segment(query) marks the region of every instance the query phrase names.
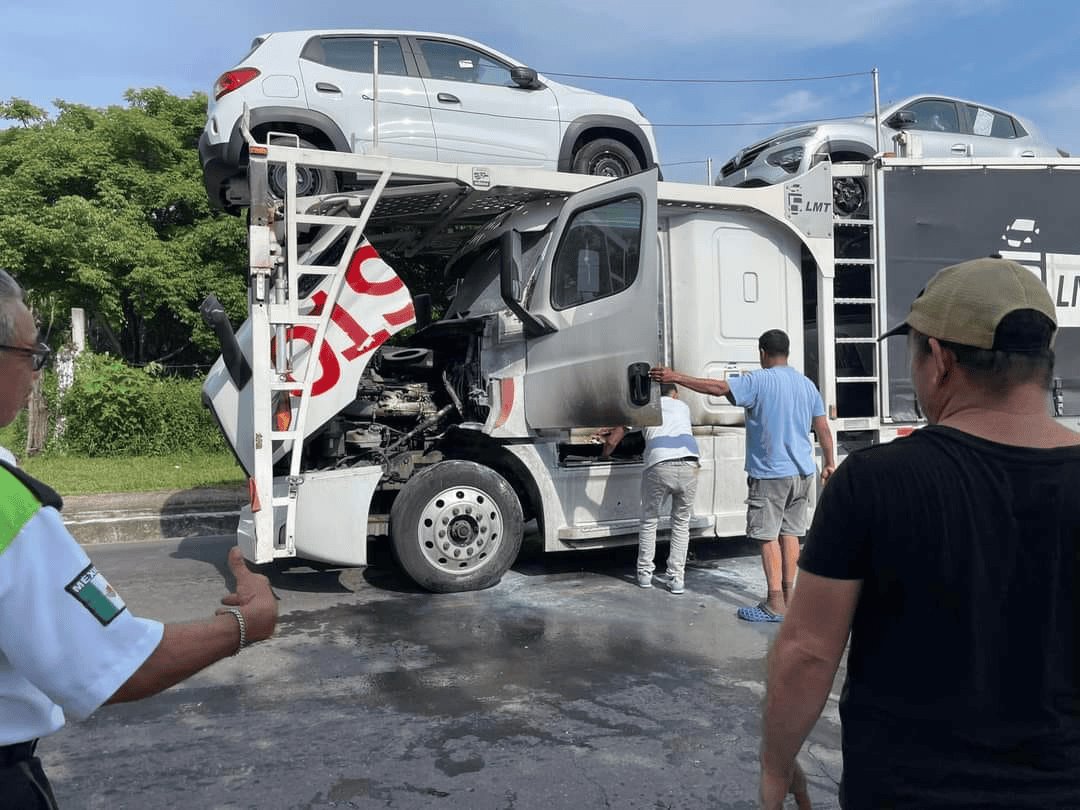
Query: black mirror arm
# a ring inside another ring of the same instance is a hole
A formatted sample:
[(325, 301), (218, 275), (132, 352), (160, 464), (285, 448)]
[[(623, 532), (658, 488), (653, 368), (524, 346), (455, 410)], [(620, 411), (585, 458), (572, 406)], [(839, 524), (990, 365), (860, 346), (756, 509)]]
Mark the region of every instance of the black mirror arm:
[(512, 229), (501, 236), (500, 265), (500, 295), (506, 306), (521, 320), (527, 337), (536, 337), (557, 332), (556, 327), (542, 317), (535, 316), (526, 310), (516, 298), (513, 286), (518, 277), (518, 269), (521, 250), (519, 233)]

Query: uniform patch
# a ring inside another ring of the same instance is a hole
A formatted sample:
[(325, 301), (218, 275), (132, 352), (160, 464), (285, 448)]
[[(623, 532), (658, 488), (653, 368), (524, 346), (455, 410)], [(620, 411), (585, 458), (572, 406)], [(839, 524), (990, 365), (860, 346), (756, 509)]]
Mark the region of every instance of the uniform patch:
[(64, 588), (81, 603), (103, 625), (107, 625), (126, 609), (125, 604), (117, 592), (98, 571), (92, 563)]

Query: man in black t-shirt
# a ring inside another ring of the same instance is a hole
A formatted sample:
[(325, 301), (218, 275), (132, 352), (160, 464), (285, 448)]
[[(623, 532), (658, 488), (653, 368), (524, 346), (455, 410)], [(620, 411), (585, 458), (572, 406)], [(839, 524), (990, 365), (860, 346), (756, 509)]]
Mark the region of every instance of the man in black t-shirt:
[(1038, 276), (1014, 262), (982, 258), (941, 270), (913, 303), (905, 321), (882, 337), (907, 334), (914, 390), (930, 425), (904, 438), (850, 455), (825, 487), (800, 562), (799, 585), (770, 655), (761, 760), (763, 806), (778, 809), (790, 791), (808, 808), (805, 779), (794, 758), (823, 708), (850, 633), (847, 677), (840, 700), (844, 767), (840, 801), (844, 808), (1080, 807), (1080, 713), (1077, 572), (1080, 567), (1080, 436), (1050, 418), (1049, 397), (1056, 323), (1054, 304)]

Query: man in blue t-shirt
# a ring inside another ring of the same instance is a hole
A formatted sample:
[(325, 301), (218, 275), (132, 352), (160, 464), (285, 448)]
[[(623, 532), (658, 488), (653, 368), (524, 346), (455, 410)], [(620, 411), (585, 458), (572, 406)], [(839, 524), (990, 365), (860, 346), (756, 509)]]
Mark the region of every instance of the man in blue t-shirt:
[(773, 328), (759, 337), (759, 359), (762, 370), (724, 380), (692, 377), (661, 366), (652, 369), (649, 376), (663, 383), (674, 383), (708, 395), (721, 396), (746, 409), (746, 470), (748, 478), (747, 536), (759, 541), (767, 589), (766, 599), (756, 606), (739, 608), (738, 618), (758, 622), (781, 622), (793, 585), (799, 554), (799, 539), (807, 532), (809, 521), (809, 498), (816, 468), (813, 445), (808, 435), (812, 428), (825, 454), (821, 480), (825, 482), (835, 469), (834, 445), (819, 391), (805, 375), (788, 365), (790, 342), (787, 333)]

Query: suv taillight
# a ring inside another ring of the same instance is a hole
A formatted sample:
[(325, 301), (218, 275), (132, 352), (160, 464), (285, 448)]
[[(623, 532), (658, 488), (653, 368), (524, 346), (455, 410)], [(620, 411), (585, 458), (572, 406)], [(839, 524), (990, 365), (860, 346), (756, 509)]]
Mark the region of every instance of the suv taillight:
[(219, 77), (215, 83), (213, 92), (215, 101), (220, 99), (223, 96), (243, 86), (258, 76), (260, 72), (254, 68), (238, 68), (224, 73)]

